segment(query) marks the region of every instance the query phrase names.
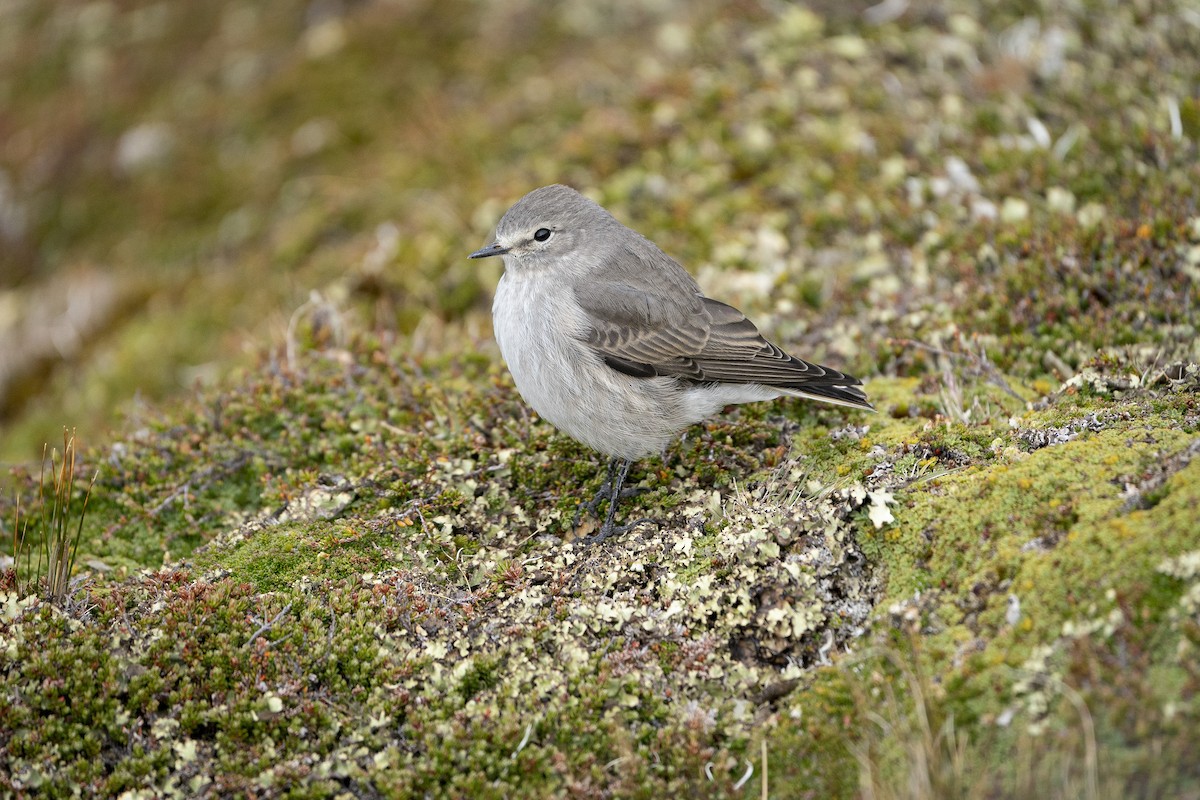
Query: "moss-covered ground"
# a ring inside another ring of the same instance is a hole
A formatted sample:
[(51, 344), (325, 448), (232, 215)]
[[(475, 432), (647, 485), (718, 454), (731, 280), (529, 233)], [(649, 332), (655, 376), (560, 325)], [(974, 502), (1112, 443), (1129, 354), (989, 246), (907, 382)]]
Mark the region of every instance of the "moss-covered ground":
[[(40, 445), (71, 423), (87, 443), (73, 515), (94, 472), (70, 597), (53, 603), (28, 585), (28, 564), (0, 578), (0, 795), (20, 797), (347, 797), (1200, 798), (1200, 347), (1197, 343), (1200, 269), (1200, 16), (1190, 2), (784, 4), (636, 2), (96, 3), (19, 2), (0, 8), (0, 329), (10, 346), (0, 363), (0, 456), (17, 462), (0, 503), (0, 539), (38, 510)], [(604, 459), (558, 434), (520, 401), (490, 339), (488, 308), (499, 265), (468, 262), (508, 204), (536, 185), (575, 184), (689, 266), (709, 294), (738, 305), (792, 352), (863, 376), (878, 414), (786, 401), (732, 408), (636, 466), (622, 516), (649, 520), (597, 547), (582, 544), (596, 520), (576, 510), (603, 482)]]

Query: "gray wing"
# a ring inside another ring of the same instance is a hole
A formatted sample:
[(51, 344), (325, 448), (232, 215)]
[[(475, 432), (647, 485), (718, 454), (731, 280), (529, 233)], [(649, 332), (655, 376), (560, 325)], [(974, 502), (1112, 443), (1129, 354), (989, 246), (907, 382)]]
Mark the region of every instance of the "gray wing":
[(856, 377), (793, 357), (763, 337), (755, 326), (736, 308), (702, 296), (695, 284), (675, 262), (671, 264), (687, 278), (687, 285), (678, 285), (678, 275), (672, 275), (673, 291), (661, 291), (645, 278), (634, 285), (625, 281), (595, 281), (576, 287), (575, 295), (586, 313), (590, 325), (583, 339), (594, 348), (611, 368), (634, 377), (672, 376), (694, 383), (737, 383), (758, 384), (783, 389), (818, 399), (871, 409)]

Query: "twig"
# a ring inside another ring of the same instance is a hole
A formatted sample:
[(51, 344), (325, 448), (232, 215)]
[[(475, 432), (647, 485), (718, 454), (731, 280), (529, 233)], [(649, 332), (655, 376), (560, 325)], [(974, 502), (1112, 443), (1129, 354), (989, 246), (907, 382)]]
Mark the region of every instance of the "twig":
[(761, 800), (768, 800), (769, 787), (768, 772), (768, 750), (765, 736), (764, 738), (760, 740), (762, 765), (761, 794)]
[[(1026, 400), (1013, 390), (1001, 373), (994, 366), (983, 352), (977, 354), (967, 349), (967, 352), (952, 351), (912, 339), (888, 339), (890, 343), (905, 347), (910, 347), (954, 359), (966, 359), (985, 374), (990, 382), (1015, 399), (1024, 404)], [(958, 338), (961, 344), (962, 338), (961, 333)]]
[(531, 737), (533, 727), (533, 723), (529, 723), (525, 731), (523, 738), (511, 755), (510, 759), (515, 760), (517, 756), (527, 745)]
[(746, 759), (747, 769), (743, 776), (733, 785), (734, 792), (740, 790), (752, 776), (754, 772), (754, 768), (752, 762)]
[(293, 603), (289, 602), (279, 613), (269, 621), (260, 626), (249, 638), (244, 645), (242, 649), (248, 649), (253, 642), (261, 635), (272, 628), (279, 620), (291, 610)]

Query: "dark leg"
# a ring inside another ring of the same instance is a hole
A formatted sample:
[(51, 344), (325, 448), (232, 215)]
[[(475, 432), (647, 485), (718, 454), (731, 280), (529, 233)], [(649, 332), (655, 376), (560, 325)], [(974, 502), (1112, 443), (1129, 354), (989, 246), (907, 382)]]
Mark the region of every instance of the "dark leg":
[(621, 489), (627, 477), (632, 462), (628, 460), (621, 460), (616, 479), (612, 483), (608, 508), (605, 520), (595, 537), (594, 541), (599, 542), (609, 537), (614, 531), (613, 525)]
[(584, 545), (603, 541), (615, 534), (621, 534), (644, 522), (653, 522), (654, 520), (642, 518), (620, 527), (614, 525), (617, 507), (621, 498), (635, 495), (640, 491), (636, 486), (624, 490), (623, 485), (632, 466), (632, 461), (614, 457), (609, 461), (606, 480), (591, 501), (579, 503), (573, 521), (575, 527), (579, 527), (581, 514), (585, 508), (599, 517), (598, 507), (603, 501), (608, 500), (608, 507), (603, 524), (593, 535), (581, 540)]
[(625, 525), (618, 527), (614, 526), (615, 518), (618, 502), (622, 495), (622, 488), (632, 464), (631, 460), (613, 459), (612, 465), (619, 465), (615, 479), (611, 481), (609, 497), (609, 504), (605, 520), (600, 529), (585, 541), (589, 544), (599, 543), (615, 534), (621, 534), (644, 522), (652, 522), (653, 520), (641, 518)]
[(573, 526), (578, 527), (581, 515), (585, 508), (593, 514), (598, 516), (598, 509), (601, 502), (610, 496), (614, 478), (620, 459), (616, 458), (611, 458), (608, 464), (606, 481), (600, 487), (591, 501), (579, 503), (573, 521)]

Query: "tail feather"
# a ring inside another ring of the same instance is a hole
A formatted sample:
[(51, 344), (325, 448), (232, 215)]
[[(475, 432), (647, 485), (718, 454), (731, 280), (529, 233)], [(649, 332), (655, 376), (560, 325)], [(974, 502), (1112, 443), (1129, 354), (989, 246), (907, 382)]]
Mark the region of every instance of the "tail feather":
[(795, 388), (771, 387), (790, 396), (865, 410), (874, 411), (874, 406), (868, 401), (865, 393), (860, 385), (832, 385), (806, 384), (803, 389)]

